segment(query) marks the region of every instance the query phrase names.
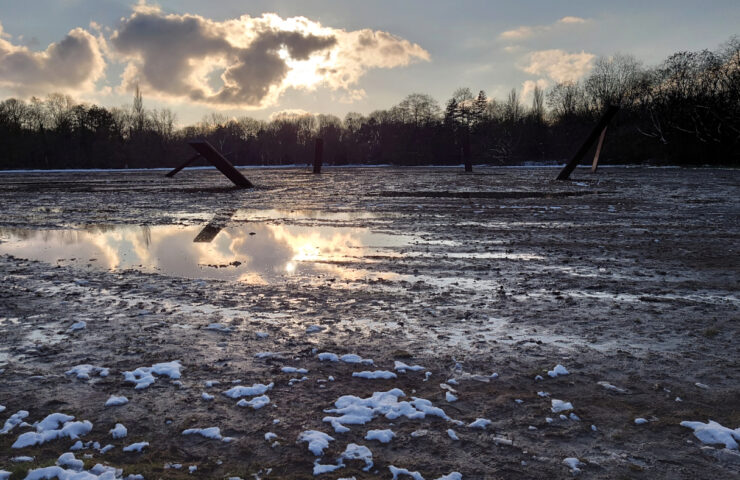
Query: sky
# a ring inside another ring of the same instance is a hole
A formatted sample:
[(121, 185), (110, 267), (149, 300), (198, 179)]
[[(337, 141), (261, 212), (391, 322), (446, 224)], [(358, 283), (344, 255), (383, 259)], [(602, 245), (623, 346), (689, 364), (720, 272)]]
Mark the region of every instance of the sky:
[(170, 108), (182, 125), (195, 123), (211, 112), (265, 119), (284, 111), (332, 114), (343, 118), (347, 112), (367, 113), (392, 107), (410, 93), (427, 93), (443, 104), (459, 86), (486, 92), (489, 97), (502, 98), (515, 87), (526, 101), (535, 85), (546, 88), (558, 82), (577, 80), (588, 74), (597, 57), (629, 52), (650, 67), (677, 51), (715, 49), (740, 31), (740, 3), (736, 0), (689, 1), (679, 0), (564, 1), (432, 0), (161, 0), (7, 0), (0, 3), (0, 97), (42, 97), (53, 92), (67, 93), (77, 100), (111, 107), (132, 104), (133, 90), (139, 84), (147, 108)]

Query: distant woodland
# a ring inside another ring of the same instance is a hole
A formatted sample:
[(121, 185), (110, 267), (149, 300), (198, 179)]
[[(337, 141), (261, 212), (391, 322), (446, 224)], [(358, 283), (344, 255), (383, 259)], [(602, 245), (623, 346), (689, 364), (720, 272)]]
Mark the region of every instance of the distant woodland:
[(608, 129), (601, 162), (688, 165), (740, 165), (740, 40), (737, 36), (715, 51), (677, 52), (656, 67), (646, 67), (629, 54), (597, 59), (589, 76), (578, 82), (557, 84), (545, 91), (537, 87), (525, 105), (517, 91), (513, 89), (504, 100), (488, 98), (485, 92), (459, 87), (444, 104), (425, 94), (412, 93), (395, 106), (365, 115), (349, 112), (344, 119), (329, 115), (282, 114), (267, 122), (245, 117), (231, 118), (212, 113), (197, 124), (178, 129), (175, 115), (169, 109), (146, 109), (141, 92), (137, 91), (132, 105), (115, 109), (77, 103), (61, 93), (25, 101), (12, 98), (0, 102), (0, 169), (113, 168), (172, 167), (193, 155), (186, 141), (205, 138), (237, 165), (305, 164), (313, 161), (314, 139), (324, 139), (324, 164), (352, 164), (437, 165), (462, 163), (463, 152), (467, 147), (474, 163), (497, 165), (564, 162), (573, 155), (607, 106), (620, 105), (621, 110)]

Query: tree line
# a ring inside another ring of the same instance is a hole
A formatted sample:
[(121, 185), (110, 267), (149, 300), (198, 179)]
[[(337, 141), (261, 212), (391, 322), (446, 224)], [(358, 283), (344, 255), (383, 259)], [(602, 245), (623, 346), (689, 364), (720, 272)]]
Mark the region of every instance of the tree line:
[(672, 55), (657, 66), (645, 67), (634, 56), (621, 54), (597, 59), (589, 75), (579, 82), (557, 84), (546, 90), (536, 86), (527, 105), (523, 103), (520, 92), (512, 90), (505, 99), (490, 99), (482, 89), (476, 94), (468, 88), (458, 88), (443, 106), (428, 94), (412, 93), (390, 109), (374, 111), (368, 115), (348, 113), (343, 120), (333, 115), (281, 114), (267, 122), (246, 117), (230, 118), (214, 112), (195, 125), (178, 128), (175, 115), (168, 109), (146, 109), (138, 87), (131, 106), (112, 108), (76, 103), (71, 97), (57, 93), (27, 101), (11, 98), (0, 102), (0, 169), (173, 167), (192, 155), (186, 141), (206, 138), (235, 165), (278, 165), (311, 163), (315, 138), (323, 138), (325, 164), (392, 164), (396, 165), (461, 164), (465, 155), (470, 155), (473, 162), (496, 165), (563, 162), (573, 154), (608, 105), (620, 105), (621, 111), (609, 127), (602, 155), (603, 163), (651, 163), (685, 165), (737, 165), (740, 161), (740, 40), (736, 36), (715, 51), (681, 52)]

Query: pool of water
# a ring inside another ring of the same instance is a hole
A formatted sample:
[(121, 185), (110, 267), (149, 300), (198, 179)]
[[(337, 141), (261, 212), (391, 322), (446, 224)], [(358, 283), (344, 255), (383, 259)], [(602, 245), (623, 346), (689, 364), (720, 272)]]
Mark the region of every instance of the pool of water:
[(194, 226), (160, 225), (156, 226), (91, 226), (80, 229), (40, 230), (0, 228), (0, 253), (47, 263), (113, 271), (131, 269), (179, 277), (230, 280), (258, 284), (272, 284), (290, 279), (305, 280), (329, 277), (346, 280), (393, 275), (382, 272), (369, 273), (364, 267), (377, 261), (378, 256), (397, 257), (401, 249), (414, 241), (415, 237), (378, 232), (364, 226), (356, 226), (346, 214), (328, 214), (270, 211), (252, 214), (240, 211), (216, 215), (208, 225)]

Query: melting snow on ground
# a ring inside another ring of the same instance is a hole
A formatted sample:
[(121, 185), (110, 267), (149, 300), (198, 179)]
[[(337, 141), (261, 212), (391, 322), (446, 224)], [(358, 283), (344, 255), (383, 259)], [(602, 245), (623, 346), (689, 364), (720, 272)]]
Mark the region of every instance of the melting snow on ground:
[(723, 426), (715, 421), (709, 420), (708, 423), (704, 423), (695, 421), (682, 421), (679, 425), (690, 428), (694, 431), (694, 435), (703, 443), (708, 444), (724, 444), (727, 449), (738, 449), (738, 441), (740, 441), (740, 428), (733, 430)]
[(127, 404), (130, 401), (124, 396), (117, 396), (111, 395), (109, 399), (106, 401), (105, 406), (119, 406)]
[(451, 420), (442, 409), (433, 406), (429, 400), (413, 397), (411, 401), (397, 401), (401, 397), (405, 397), (405, 393), (401, 389), (396, 388), (386, 392), (374, 392), (372, 396), (364, 399), (356, 396), (350, 395), (343, 396), (336, 400), (334, 409), (328, 409), (324, 412), (337, 414), (340, 416), (330, 416), (324, 417), (323, 421), (331, 424), (337, 433), (342, 433), (350, 430), (343, 424), (362, 425), (369, 422), (379, 415), (383, 415), (388, 419), (392, 420), (404, 416), (410, 419), (423, 419), (428, 415), (437, 416), (446, 420)]
[(334, 440), (334, 438), (323, 432), (313, 430), (309, 430), (301, 433), (298, 438), (298, 442), (307, 442), (309, 451), (311, 451), (315, 456), (319, 456), (323, 455), (323, 450), (327, 448), (329, 444), (329, 442)]
[(354, 377), (370, 379), (394, 379), (398, 377), (395, 373), (388, 371), (384, 371), (378, 370), (376, 371), (371, 371), (353, 372), (352, 376)]
[(228, 390), (223, 392), (223, 394), (229, 397), (234, 399), (243, 397), (248, 396), (252, 396), (261, 395), (270, 390), (274, 387), (274, 383), (271, 383), (267, 385), (261, 384), (254, 384), (250, 387), (242, 386), (236, 386)]
[(138, 442), (129, 445), (123, 448), (124, 453), (125, 452), (141, 452), (144, 448), (149, 446), (149, 442)]
[(114, 439), (126, 438), (127, 434), (127, 428), (123, 425), (119, 423), (116, 423), (115, 427), (109, 431), (109, 432)]
[(382, 443), (387, 443), (391, 441), (395, 437), (395, 433), (389, 429), (383, 430), (369, 430), (365, 436), (365, 440), (376, 440)]
[(553, 368), (554, 369), (547, 372), (547, 373), (550, 377), (554, 378), (561, 375), (568, 375), (569, 373), (567, 369), (562, 365), (558, 364)]
[(0, 431), (0, 435), (6, 434), (10, 432), (26, 418), (29, 416), (29, 411), (21, 410), (9, 417), (6, 421), (3, 428)]
[(181, 378), (181, 364), (176, 360), (171, 362), (158, 363), (149, 367), (140, 367), (133, 371), (129, 371), (123, 372), (125, 381), (136, 384), (135, 389), (143, 389), (148, 387), (156, 381), (154, 375), (167, 376), (172, 379), (177, 379)]
[(90, 432), (93, 426), (92, 423), (86, 420), (82, 421), (73, 421), (75, 417), (60, 413), (54, 413), (49, 415), (36, 425), (36, 432), (26, 432), (20, 435), (12, 446), (12, 448), (22, 448), (30, 446), (39, 445), (55, 439), (64, 438), (76, 439)]
[(571, 402), (566, 402), (562, 400), (556, 399), (551, 399), (551, 411), (554, 413), (559, 413), (565, 411), (572, 410), (573, 406)]
[(262, 408), (270, 403), (270, 399), (267, 395), (262, 395), (252, 399), (248, 401), (245, 399), (241, 399), (238, 403), (237, 401), (237, 406), (242, 407), (251, 407), (256, 410)]
[(209, 427), (204, 429), (197, 428), (187, 429), (182, 432), (183, 435), (198, 435), (202, 436), (206, 438), (218, 440), (228, 443), (234, 440), (232, 437), (223, 437), (220, 432), (220, 427)]
[(109, 369), (107, 368), (86, 364), (81, 364), (83, 365), (78, 365), (69, 370), (64, 373), (67, 375), (75, 375), (77, 379), (89, 380), (91, 376), (96, 374), (102, 377), (107, 377), (109, 374)]

